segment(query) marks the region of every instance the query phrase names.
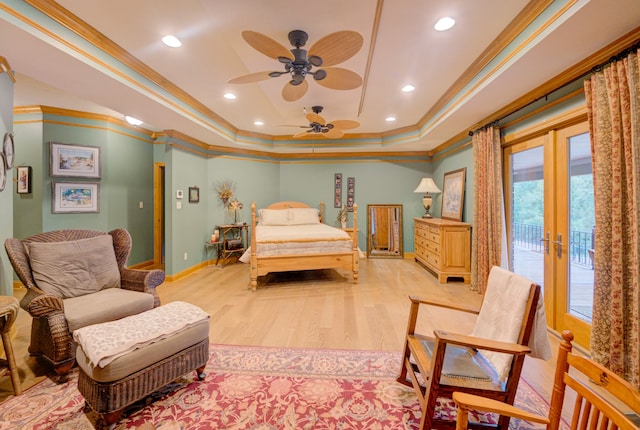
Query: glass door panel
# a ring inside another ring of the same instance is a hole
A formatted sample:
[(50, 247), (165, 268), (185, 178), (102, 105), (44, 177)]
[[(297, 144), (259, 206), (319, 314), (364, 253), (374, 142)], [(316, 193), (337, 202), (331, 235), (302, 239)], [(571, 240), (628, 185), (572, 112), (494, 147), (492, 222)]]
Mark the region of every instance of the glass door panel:
[(591, 156), (588, 126), (585, 122), (527, 140), (504, 149), (505, 187), (505, 197), (509, 244), (510, 269), (541, 285), (543, 290), (548, 325), (558, 331), (569, 329), (573, 331), (577, 342), (585, 347), (589, 345), (593, 291), (594, 213), (593, 179), (591, 169)]

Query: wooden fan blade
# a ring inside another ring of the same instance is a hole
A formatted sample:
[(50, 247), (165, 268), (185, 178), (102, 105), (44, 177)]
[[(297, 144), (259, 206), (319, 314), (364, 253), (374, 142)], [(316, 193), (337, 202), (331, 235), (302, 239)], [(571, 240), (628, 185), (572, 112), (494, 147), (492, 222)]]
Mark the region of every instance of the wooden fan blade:
[(227, 83), (233, 84), (237, 84), (252, 83), (261, 81), (266, 80), (270, 78), (269, 72), (266, 71), (262, 72), (257, 72), (244, 75), (231, 79)]
[(324, 125), (326, 124), (326, 120), (320, 115), (313, 112), (309, 113), (308, 112), (306, 116), (307, 120), (311, 123), (315, 123), (314, 122), (319, 124)]
[(309, 133), (310, 133), (311, 130), (305, 130), (305, 131), (297, 133), (298, 134), (293, 135), (293, 138), (298, 138), (303, 137)]
[(334, 139), (342, 137), (345, 133), (340, 129), (339, 129), (335, 127), (331, 129), (330, 128), (327, 132), (323, 132), (322, 135), (328, 138)]
[(330, 89), (343, 90), (348, 90), (357, 88), (362, 85), (362, 78), (356, 73), (350, 70), (342, 68), (326, 68), (327, 75), (324, 79), (315, 81), (320, 85)]
[(293, 60), (293, 56), (289, 50), (285, 46), (263, 34), (252, 31), (243, 31), (242, 36), (245, 41), (256, 50), (269, 57), (277, 60), (280, 57), (286, 57)]
[(356, 128), (360, 126), (360, 123), (356, 121), (352, 120), (337, 120), (330, 123), (334, 125), (334, 128), (339, 128), (337, 129), (346, 130)]
[(296, 86), (292, 85), (288, 82), (284, 85), (282, 92), (282, 96), (284, 100), (290, 102), (295, 101), (299, 99), (305, 95), (308, 89), (308, 83), (305, 79), (302, 83)]
[(355, 55), (361, 48), (363, 44), (363, 37), (358, 32), (345, 30), (332, 33), (318, 40), (308, 51), (308, 56), (319, 56), (323, 59), (322, 67), (329, 67), (343, 62)]

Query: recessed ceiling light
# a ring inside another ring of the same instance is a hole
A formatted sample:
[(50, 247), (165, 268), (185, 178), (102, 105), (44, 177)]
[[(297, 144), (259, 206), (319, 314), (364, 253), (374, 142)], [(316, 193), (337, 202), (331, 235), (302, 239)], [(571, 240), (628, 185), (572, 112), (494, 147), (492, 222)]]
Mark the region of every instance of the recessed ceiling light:
[(257, 120), (253, 123), (255, 124), (253, 125), (260, 126), (264, 125), (264, 122), (259, 120)]
[(127, 115), (125, 115), (125, 119), (130, 125), (137, 126), (143, 124), (143, 121)]
[(453, 18), (447, 17), (443, 17), (435, 24), (434, 28), (438, 31), (443, 31), (447, 30), (451, 28), (455, 25), (455, 21)]
[(403, 92), (411, 92), (415, 90), (415, 86), (411, 85), (412, 84), (408, 84), (402, 87), (402, 89)]
[(167, 35), (162, 38), (162, 42), (166, 45), (173, 48), (177, 48), (181, 46), (182, 44), (180, 40), (176, 37), (172, 35)]
[(224, 95), (224, 99), (225, 98), (229, 100), (233, 100), (236, 99), (236, 95), (232, 93), (225, 93)]
[(389, 122), (393, 122), (396, 121), (396, 118), (393, 116), (387, 116), (389, 117), (385, 118), (385, 121)]

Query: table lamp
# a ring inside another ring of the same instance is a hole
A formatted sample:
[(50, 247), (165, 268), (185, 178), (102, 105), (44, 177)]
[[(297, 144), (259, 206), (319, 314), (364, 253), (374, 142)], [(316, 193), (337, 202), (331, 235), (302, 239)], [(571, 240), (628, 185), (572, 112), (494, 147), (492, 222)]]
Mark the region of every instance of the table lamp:
[(432, 193), (440, 193), (441, 191), (434, 182), (432, 178), (422, 178), (420, 183), (414, 192), (419, 193), (426, 193), (423, 197), (422, 202), (426, 212), (422, 217), (425, 218), (432, 218), (430, 211), (432, 204)]

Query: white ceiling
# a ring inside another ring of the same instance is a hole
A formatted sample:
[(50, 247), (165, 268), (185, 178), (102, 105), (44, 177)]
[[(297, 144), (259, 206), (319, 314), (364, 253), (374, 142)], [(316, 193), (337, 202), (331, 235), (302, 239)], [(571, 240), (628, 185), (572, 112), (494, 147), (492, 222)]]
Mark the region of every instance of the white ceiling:
[[(57, 3), (84, 21), (215, 114), (202, 120), (181, 112), (172, 105), (100, 70), (79, 51), (33, 32), (33, 25), (13, 16), (0, 21), (0, 52), (16, 72), (14, 105), (45, 105), (113, 115), (129, 114), (144, 121), (147, 128), (159, 130), (173, 129), (210, 144), (234, 146), (234, 139), (222, 138), (211, 122), (228, 123), (233, 131), (267, 134), (267, 138), (294, 134), (302, 129), (283, 125), (306, 125), (303, 108), (322, 104), (326, 120), (344, 119), (357, 120), (362, 126), (346, 132), (369, 136), (398, 135), (412, 129), (416, 138), (396, 144), (354, 146), (347, 133), (345, 140), (331, 141), (334, 150), (426, 151), (435, 148), (638, 26), (640, 19), (640, 0), (608, 0), (556, 1), (554, 6), (567, 6), (563, 13), (544, 13), (534, 22), (541, 34), (517, 37), (506, 51), (517, 54), (482, 77), (487, 79), (470, 91), (460, 84), (474, 83), (472, 76), (461, 81), (470, 67), (527, 5), (535, 5), (541, 1), (515, 0), (325, 0), (321, 2), (236, 0), (232, 2), (217, 0), (61, 0)], [(291, 48), (286, 35), (296, 28), (309, 33), (308, 49), (319, 38), (340, 30), (355, 30), (364, 36), (364, 45), (356, 55), (339, 65), (366, 78), (363, 87), (343, 92), (322, 87), (311, 80), (307, 94), (296, 102), (282, 101), (281, 91), (288, 78), (283, 76), (256, 83), (230, 85), (228, 79), (252, 72), (283, 70), (282, 65), (252, 48), (241, 37), (242, 30), (255, 30)], [(442, 16), (453, 16), (457, 25), (447, 32), (436, 32), (432, 26)], [(165, 48), (159, 39), (169, 33), (182, 39), (182, 49)], [(446, 94), (452, 105), (434, 112), (432, 107)], [(411, 94), (399, 90), (407, 82), (417, 87)], [(230, 91), (237, 95), (237, 100), (226, 100), (222, 95)], [(393, 124), (384, 121), (389, 114), (398, 118)], [(254, 120), (263, 120), (264, 126), (254, 126)]]

